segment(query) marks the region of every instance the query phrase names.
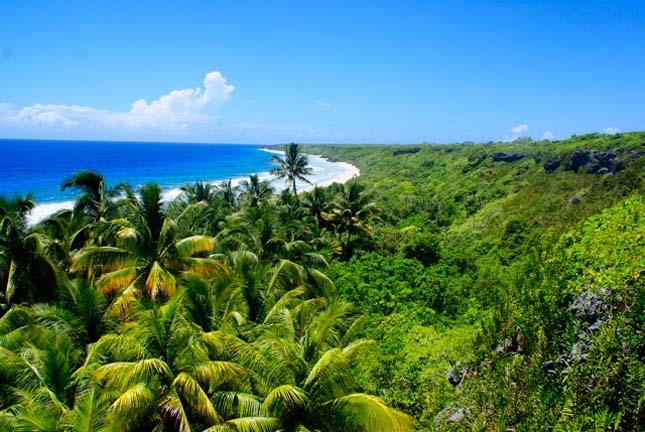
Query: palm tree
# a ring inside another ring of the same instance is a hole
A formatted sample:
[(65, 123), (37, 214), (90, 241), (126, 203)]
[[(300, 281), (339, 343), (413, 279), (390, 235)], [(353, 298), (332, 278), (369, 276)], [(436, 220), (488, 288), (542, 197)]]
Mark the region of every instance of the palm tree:
[(243, 180), (240, 184), (242, 191), (241, 196), (246, 202), (249, 207), (256, 207), (270, 197), (273, 193), (273, 189), (267, 181), (261, 181), (257, 174), (250, 175), (248, 180)]
[(306, 210), (308, 215), (314, 218), (317, 227), (321, 227), (325, 221), (323, 217), (323, 214), (329, 211), (331, 206), (331, 203), (324, 189), (314, 186), (314, 188), (304, 196), (302, 207)]
[(284, 159), (277, 156), (272, 156), (271, 160), (279, 166), (271, 170), (271, 174), (275, 175), (278, 178), (286, 178), (285, 186), (293, 191), (294, 196), (297, 196), (296, 181), (300, 180), (310, 184), (312, 183), (304, 176), (314, 173), (312, 169), (309, 165), (308, 158), (303, 152), (301, 146), (295, 143), (291, 143), (285, 146), (285, 155)]
[(232, 430), (303, 431), (328, 430), (345, 430), (374, 432), (387, 431), (413, 431), (412, 418), (387, 406), (378, 398), (357, 392), (358, 388), (352, 373), (352, 367), (372, 342), (354, 338), (361, 321), (354, 313), (350, 305), (344, 302), (329, 303), (323, 299), (294, 302), (292, 297), (276, 304), (268, 314), (257, 338), (249, 343), (229, 337), (229, 345), (235, 353), (235, 358), (249, 372), (255, 396), (233, 400), (225, 394), (216, 393), (213, 398), (216, 409), (226, 417), (234, 417), (226, 423)]
[(115, 195), (115, 190), (111, 190), (106, 188), (104, 176), (100, 173), (86, 170), (77, 173), (63, 182), (61, 188), (63, 190), (70, 188), (77, 190), (82, 193), (76, 199), (74, 207), (74, 212), (75, 216), (86, 215), (90, 217), (91, 221), (95, 223), (107, 217), (107, 214), (110, 209), (110, 199)]
[(30, 195), (23, 198), (16, 198), (9, 200), (0, 197), (0, 281), (2, 290), (0, 292), (0, 303), (18, 303), (25, 301), (52, 299), (55, 295), (57, 288), (57, 270), (45, 253), (47, 242), (46, 238), (39, 233), (27, 228), (27, 213), (36, 206)]
[(182, 312), (182, 296), (178, 295), (162, 306), (154, 305), (149, 309), (140, 309), (133, 322), (126, 326), (120, 334), (110, 334), (103, 337), (95, 344), (80, 374), (88, 375), (90, 382), (100, 385), (109, 401), (108, 418), (117, 430), (175, 430), (180, 431), (201, 430), (224, 421), (211, 402), (212, 394), (220, 388), (250, 390), (246, 372), (240, 365), (215, 356), (225, 348), (218, 342), (219, 332), (198, 332)]
[(93, 389), (76, 381), (74, 374), (76, 367), (81, 363), (83, 350), (74, 337), (76, 330), (73, 320), (68, 320), (64, 310), (41, 304), (30, 307), (23, 306), (13, 307), (0, 321), (0, 361), (3, 366), (0, 375), (0, 391), (3, 395), (0, 402), (0, 418), (4, 419), (1, 430), (58, 431), (103, 431), (107, 425), (103, 420), (107, 406), (101, 403)]
[(230, 178), (228, 181), (224, 181), (218, 186), (218, 190), (224, 201), (228, 204), (230, 208), (235, 209), (237, 206), (238, 192), (238, 188), (232, 185), (232, 181)]
[(343, 234), (347, 234), (342, 248), (342, 258), (347, 259), (351, 256), (353, 236), (367, 233), (370, 229), (369, 222), (372, 220), (377, 209), (370, 196), (364, 193), (366, 187), (361, 184), (355, 179), (346, 183), (334, 204), (334, 208), (331, 213), (327, 213), (323, 216), (334, 226), (340, 238)]
[(106, 244), (109, 233), (109, 219), (116, 215), (118, 203), (115, 199), (118, 193), (124, 191), (127, 187), (122, 184), (114, 188), (107, 188), (102, 173), (85, 170), (77, 173), (63, 182), (61, 187), (62, 191), (70, 188), (79, 192), (73, 209), (72, 228), (76, 231), (71, 235), (68, 243), (71, 250), (77, 250), (87, 244), (93, 244), (98, 246)]
[(214, 201), (216, 194), (216, 189), (212, 184), (199, 181), (193, 184), (184, 185), (181, 188), (185, 202), (191, 204), (201, 202), (205, 202), (209, 204)]
[(176, 221), (167, 217), (161, 201), (161, 188), (153, 183), (140, 188), (141, 199), (131, 191), (128, 198), (132, 211), (128, 218), (117, 219), (110, 222), (118, 229), (116, 234), (117, 242), (115, 246), (92, 246), (84, 248), (73, 258), (72, 272), (87, 269), (91, 274), (95, 268), (101, 274), (96, 285), (103, 294), (112, 295), (121, 290), (122, 298), (118, 305), (123, 306), (123, 301), (129, 302), (135, 298), (143, 296), (154, 301), (162, 301), (170, 298), (176, 290), (176, 275), (183, 271), (204, 272), (215, 263), (195, 256), (213, 249), (213, 238), (203, 235), (195, 235), (181, 239), (176, 238)]

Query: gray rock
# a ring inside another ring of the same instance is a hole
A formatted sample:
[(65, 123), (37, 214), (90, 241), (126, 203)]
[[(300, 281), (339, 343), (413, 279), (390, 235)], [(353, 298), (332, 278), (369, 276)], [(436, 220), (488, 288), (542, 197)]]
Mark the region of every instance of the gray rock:
[(492, 160), (496, 162), (513, 162), (524, 158), (526, 155), (524, 154), (512, 152), (496, 152), (492, 154)]
[(548, 360), (542, 362), (541, 367), (544, 373), (551, 374), (555, 374), (556, 370), (552, 361)]
[(549, 174), (550, 173), (554, 172), (560, 165), (561, 164), (560, 160), (554, 160), (550, 161), (547, 161), (543, 166), (545, 173)]
[(597, 321), (608, 309), (608, 305), (599, 298), (599, 295), (607, 295), (602, 291), (596, 293), (589, 291), (585, 291), (569, 306), (569, 310), (572, 311), (579, 322), (591, 324)]
[(624, 164), (619, 160), (617, 151), (612, 149), (593, 151), (586, 149), (574, 149), (569, 156), (569, 161), (565, 169), (577, 172), (583, 168), (587, 173), (600, 175), (607, 174), (611, 174), (624, 170)]
[(450, 416), (447, 420), (447, 422), (451, 423), (453, 422), (457, 422), (463, 419), (465, 415), (464, 410), (460, 408), (459, 410), (458, 410)]
[(572, 170), (577, 173), (579, 169), (585, 166), (590, 163), (592, 159), (591, 155), (592, 155), (591, 151), (587, 149), (574, 149), (570, 155), (570, 160), (568, 166), (567, 164), (567, 169)]
[(450, 384), (454, 386), (460, 385), (467, 371), (463, 368), (451, 368), (447, 373), (447, 378)]

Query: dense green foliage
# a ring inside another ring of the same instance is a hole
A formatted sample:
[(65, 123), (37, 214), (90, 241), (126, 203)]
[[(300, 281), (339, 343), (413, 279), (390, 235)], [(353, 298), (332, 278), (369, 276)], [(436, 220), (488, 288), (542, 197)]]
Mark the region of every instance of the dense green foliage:
[[(236, 188), (231, 183), (186, 185), (177, 200), (163, 204), (157, 184), (134, 190), (123, 184), (109, 191), (100, 173), (80, 172), (62, 184), (79, 192), (74, 211), (63, 211), (30, 228), (24, 221), (34, 202), (28, 197), (0, 201), (0, 430), (30, 431), (187, 430), (289, 431), (522, 430), (642, 430), (645, 426), (645, 297), (645, 132), (613, 135), (590, 134), (558, 142), (524, 140), (508, 143), (396, 146), (290, 146), (275, 173), (288, 181), (290, 189), (278, 195), (255, 175)], [(353, 163), (361, 169), (360, 179), (296, 194), (294, 179), (310, 174), (302, 150)]]
[(362, 189), (353, 184), (337, 191), (338, 206), (332, 192), (317, 190), (301, 201), (288, 191), (277, 197), (267, 183), (252, 175), (237, 188), (228, 181), (219, 187), (201, 183), (186, 185), (177, 200), (164, 204), (158, 184), (148, 184), (135, 191), (124, 185), (107, 191), (101, 174), (81, 171), (62, 184), (79, 192), (74, 211), (63, 211), (29, 228), (25, 216), (35, 206), (30, 197), (0, 201), (0, 431), (311, 431), (322, 430), (413, 431), (413, 419), (366, 392), (352, 372), (363, 368), (361, 359), (374, 343), (359, 335), (364, 320), (351, 304), (339, 297), (332, 281), (325, 274), (331, 255), (342, 254), (352, 239), (345, 239), (349, 221), (335, 217), (347, 207), (346, 195), (355, 194), (352, 210), (359, 213), (368, 203), (360, 199)]
[[(365, 362), (369, 370), (363, 377), (366, 388), (416, 417), (418, 430), (642, 430), (645, 426), (643, 275), (645, 271), (645, 209), (642, 195), (645, 190), (645, 133), (608, 135), (589, 134), (558, 142), (521, 140), (511, 143), (397, 146), (312, 146), (308, 151), (355, 164), (361, 169), (361, 178), (380, 209), (381, 223), (376, 223), (361, 248), (349, 262), (334, 262), (329, 272), (342, 296), (354, 302), (369, 319), (365, 334), (380, 342)], [(575, 304), (600, 307), (596, 327), (577, 315)], [(451, 372), (455, 386), (449, 383), (447, 374)]]

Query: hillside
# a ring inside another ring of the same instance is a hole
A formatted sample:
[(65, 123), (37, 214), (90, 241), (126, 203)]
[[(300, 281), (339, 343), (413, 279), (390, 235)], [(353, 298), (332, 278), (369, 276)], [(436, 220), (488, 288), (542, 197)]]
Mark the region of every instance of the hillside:
[[(342, 294), (369, 316), (372, 324), (366, 333), (382, 342), (372, 358), (371, 375), (364, 384), (393, 404), (416, 416), (421, 430), (539, 430), (554, 424), (556, 430), (604, 430), (609, 423), (620, 424), (625, 431), (645, 428), (642, 399), (645, 394), (642, 333), (645, 250), (643, 193), (645, 186), (645, 132), (613, 135), (588, 134), (557, 142), (516, 141), (512, 143), (394, 146), (310, 146), (306, 151), (355, 164), (361, 169), (361, 177), (380, 209), (380, 221), (374, 223), (360, 251), (347, 263), (334, 262), (330, 273)], [(604, 310), (588, 316), (578, 310), (589, 303)]]

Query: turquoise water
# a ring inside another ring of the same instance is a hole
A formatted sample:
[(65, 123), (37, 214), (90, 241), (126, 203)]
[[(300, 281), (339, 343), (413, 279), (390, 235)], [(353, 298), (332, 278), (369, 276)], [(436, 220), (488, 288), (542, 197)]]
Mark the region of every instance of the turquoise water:
[(74, 194), (73, 190), (61, 191), (61, 182), (79, 170), (89, 169), (102, 172), (108, 184), (112, 185), (124, 182), (136, 187), (152, 181), (158, 183), (166, 190), (191, 182), (220, 180), (239, 177), (251, 173), (269, 171), (273, 165), (270, 161), (271, 154), (254, 145), (168, 143), (110, 142), (14, 140), (0, 140), (0, 195), (9, 196), (32, 193), (37, 203), (49, 203), (73, 200)]
[[(38, 206), (30, 213), (30, 223), (34, 223), (59, 210), (72, 207), (75, 194), (73, 190), (61, 191), (62, 181), (80, 170), (92, 170), (102, 172), (108, 185), (114, 185), (124, 182), (135, 188), (149, 182), (156, 182), (162, 187), (166, 200), (178, 196), (180, 186), (198, 181), (219, 183), (224, 180), (233, 179), (235, 183), (252, 173), (259, 173), (262, 179), (272, 180), (269, 172), (275, 165), (270, 161), (272, 153), (256, 145), (125, 142), (21, 140), (0, 139), (0, 196), (13, 196), (31, 193)], [(344, 179), (352, 167), (330, 162), (317, 156), (310, 156), (309, 161), (314, 173), (308, 179), (315, 184), (324, 185)], [(283, 180), (273, 180), (270, 184), (278, 191), (285, 187)], [(299, 183), (299, 191), (308, 185)]]

